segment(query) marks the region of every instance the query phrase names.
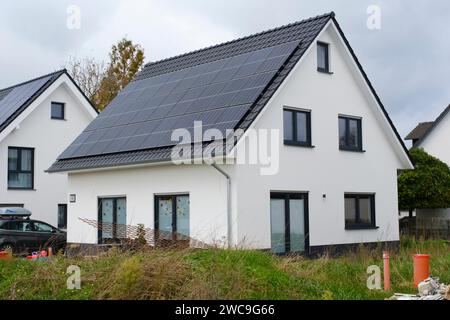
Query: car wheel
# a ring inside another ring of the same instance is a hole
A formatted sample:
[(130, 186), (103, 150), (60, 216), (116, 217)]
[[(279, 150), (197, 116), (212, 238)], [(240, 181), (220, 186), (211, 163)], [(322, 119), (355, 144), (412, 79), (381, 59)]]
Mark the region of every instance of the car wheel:
[(14, 246), (11, 244), (3, 244), (1, 245), (0, 246), (0, 251), (8, 252), (9, 253), (13, 253), (14, 251)]

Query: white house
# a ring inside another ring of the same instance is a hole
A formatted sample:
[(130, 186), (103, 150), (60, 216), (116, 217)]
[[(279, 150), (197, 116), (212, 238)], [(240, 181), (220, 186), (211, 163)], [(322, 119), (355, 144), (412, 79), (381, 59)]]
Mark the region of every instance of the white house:
[(55, 159), (87, 126), (96, 117), (97, 112), (79, 88), (64, 69), (5, 89), (0, 89), (0, 207), (6, 207), (11, 206), (24, 207), (32, 211), (34, 218), (65, 228), (67, 211), (67, 200), (68, 188), (67, 175), (51, 175), (45, 172)]
[[(102, 223), (126, 224), (132, 226), (143, 224), (148, 228), (182, 234), (207, 243), (224, 242), (230, 246), (272, 250), (276, 252), (315, 252), (331, 247), (338, 247), (360, 243), (397, 242), (399, 238), (397, 188), (397, 170), (413, 168), (405, 147), (332, 13), (302, 21), (232, 41), (146, 65), (134, 80), (60, 156), (48, 171), (69, 173), (69, 193), (68, 242), (96, 245), (121, 236), (116, 228), (103, 230)], [(202, 121), (204, 135), (196, 136), (193, 157), (197, 163), (203, 149), (209, 160), (202, 163), (177, 165), (174, 161), (177, 128), (186, 128), (188, 133), (196, 132), (194, 121)], [(227, 149), (225, 159), (235, 159), (235, 164), (222, 164), (222, 142), (210, 139), (226, 133), (226, 129), (238, 129), (236, 142)], [(270, 158), (262, 157), (264, 145), (270, 148)], [(249, 151), (256, 146), (260, 155)], [(99, 231), (92, 222), (98, 221)]]
[[(450, 104), (438, 117), (435, 121), (418, 123), (418, 126), (411, 131), (405, 139), (412, 140), (414, 148), (423, 148), (428, 153), (446, 163), (450, 166)], [(445, 208), (441, 209), (420, 209), (416, 210), (416, 217), (427, 225), (424, 226), (442, 229), (450, 228), (450, 208)]]

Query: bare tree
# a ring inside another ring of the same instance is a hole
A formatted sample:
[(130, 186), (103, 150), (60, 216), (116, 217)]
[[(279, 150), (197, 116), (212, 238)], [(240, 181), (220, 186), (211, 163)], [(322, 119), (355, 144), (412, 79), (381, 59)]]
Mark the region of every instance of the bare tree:
[(100, 88), (102, 82), (105, 77), (106, 71), (107, 70), (106, 65), (104, 61), (98, 61), (92, 57), (86, 57), (81, 59), (73, 57), (72, 56), (66, 64), (66, 68), (68, 72), (74, 79), (79, 86), (89, 99), (95, 104), (95, 96)]

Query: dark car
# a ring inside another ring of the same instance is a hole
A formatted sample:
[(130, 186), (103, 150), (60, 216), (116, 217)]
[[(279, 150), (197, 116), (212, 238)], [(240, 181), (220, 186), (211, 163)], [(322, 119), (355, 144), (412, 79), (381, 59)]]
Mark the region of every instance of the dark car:
[(44, 222), (30, 219), (31, 214), (2, 214), (0, 211), (0, 251), (11, 251), (17, 254), (24, 253), (28, 253), (51, 247), (54, 253), (64, 248), (66, 244), (66, 233), (63, 231)]

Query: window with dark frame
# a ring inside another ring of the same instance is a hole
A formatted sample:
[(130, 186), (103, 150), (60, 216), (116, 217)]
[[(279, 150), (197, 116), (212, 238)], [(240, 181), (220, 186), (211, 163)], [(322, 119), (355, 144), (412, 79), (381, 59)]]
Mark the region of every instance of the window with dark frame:
[(32, 190), (34, 187), (34, 148), (8, 147), (8, 189), (15, 189)]
[(311, 147), (311, 112), (307, 111), (291, 109), (283, 109), (284, 142), (285, 145)]
[(58, 204), (58, 228), (61, 229), (66, 229), (67, 227), (67, 204)]
[(155, 231), (156, 229), (155, 239), (159, 240), (184, 241), (188, 240), (190, 235), (190, 201), (189, 194), (179, 194), (175, 195), (155, 195), (154, 221)]
[(375, 194), (345, 194), (345, 228), (349, 230), (368, 229), (372, 229), (376, 228), (375, 213)]
[(339, 146), (341, 150), (352, 151), (362, 151), (362, 120), (359, 118), (355, 118), (343, 116), (339, 116)]
[(126, 205), (127, 207), (126, 197), (98, 197), (98, 220), (101, 227), (98, 230), (98, 244), (107, 244), (120, 243), (127, 235), (127, 220)]
[(330, 73), (329, 58), (329, 44), (321, 42), (317, 42), (317, 69), (319, 72)]
[(65, 103), (53, 102), (51, 104), (51, 119), (60, 120), (64, 120), (65, 118)]

